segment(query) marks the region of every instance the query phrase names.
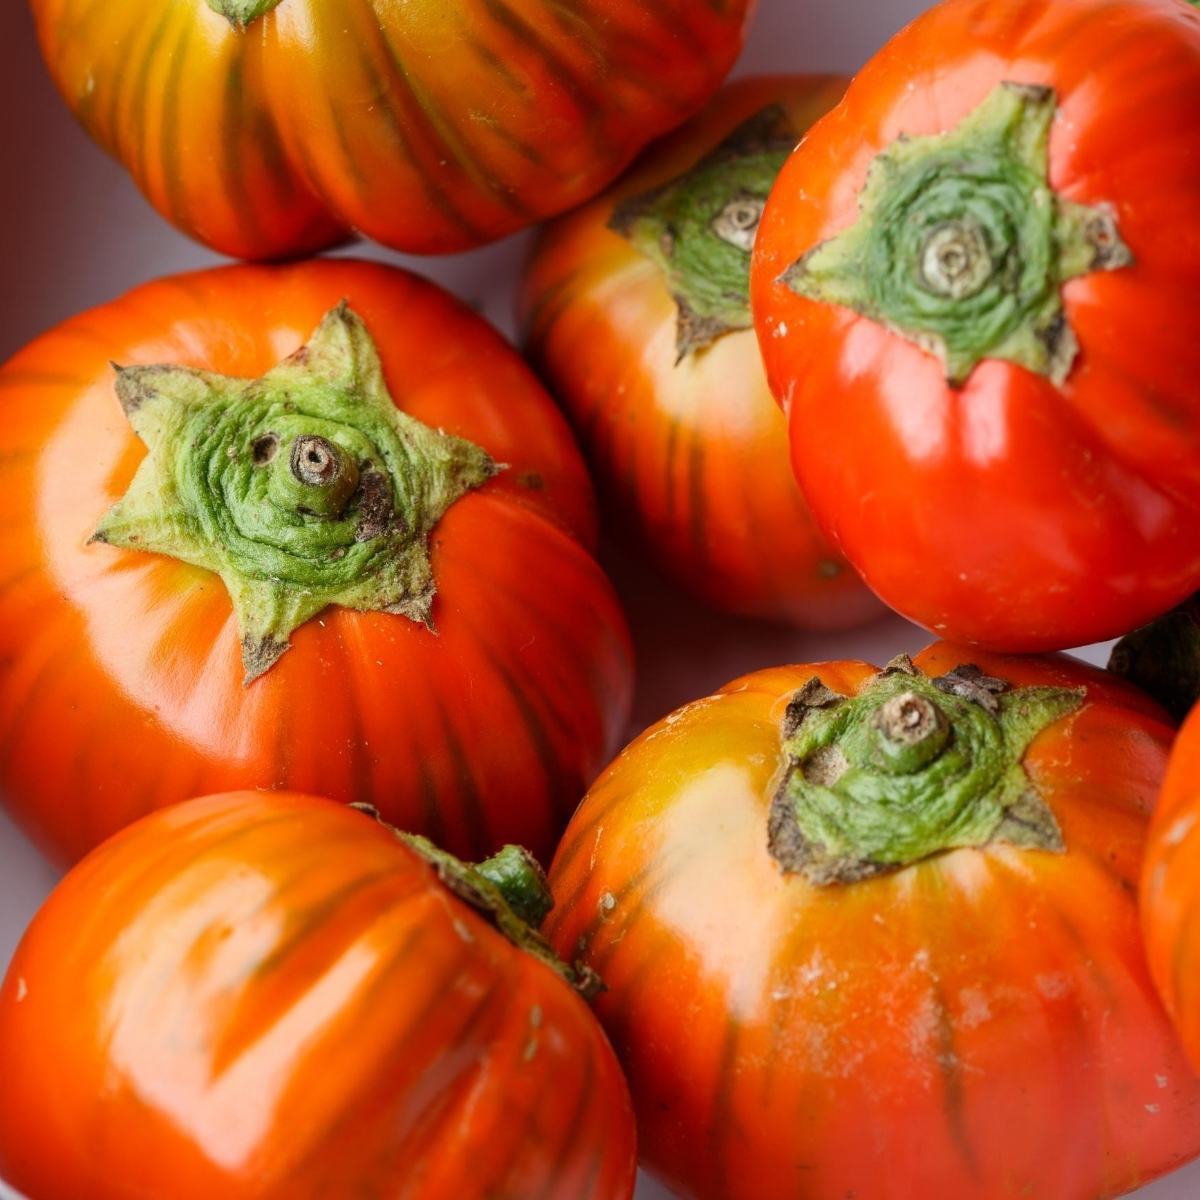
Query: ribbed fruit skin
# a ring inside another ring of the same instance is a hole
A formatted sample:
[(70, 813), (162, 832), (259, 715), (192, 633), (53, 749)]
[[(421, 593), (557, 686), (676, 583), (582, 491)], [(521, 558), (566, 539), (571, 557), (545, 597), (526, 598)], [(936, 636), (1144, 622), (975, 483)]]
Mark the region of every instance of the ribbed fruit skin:
[(630, 1200), (635, 1172), (634, 1130), (628, 1095), (611, 1049), (584, 1001), (550, 968), (514, 946), (440, 882), (432, 869), (372, 818), (327, 801), (289, 793), (239, 793), (201, 799), (153, 815), (110, 840), (65, 878), (29, 927), (0, 990), (0, 1055), (8, 1078), (0, 1099), (0, 1173), (36, 1200), (212, 1200), (313, 1200), (362, 1195), (396, 1200), (531, 1200)]
[(1200, 1083), (1189, 1067), (1146, 969), (1135, 896), (1148, 825), (1175, 731), (1163, 712), (1128, 684), (1067, 658), (1007, 658), (940, 643), (916, 657), (916, 666), (937, 677), (968, 661), (1014, 685), (1086, 689), (1083, 706), (1044, 729), (1031, 744), (1023, 764), (1062, 829), (1064, 854), (998, 844), (940, 854), (897, 872), (826, 889), (782, 871), (768, 850), (768, 814), (784, 762), (780, 730), (788, 702), (814, 675), (835, 692), (854, 695), (877, 671), (866, 663), (842, 662), (774, 668), (745, 677), (669, 716), (631, 745), (598, 780), (569, 826), (549, 875), (557, 905), (546, 927), (553, 943), (601, 972), (608, 987), (596, 1007), (631, 1083), (644, 1163), (688, 1200), (794, 1200), (798, 1196), (907, 1200), (920, 1196), (972, 1200), (1094, 1200), (1126, 1193), (1200, 1153)]
[(177, 227), (220, 252), (249, 259), (291, 258), (334, 244), (356, 231), (409, 253), (445, 253), (488, 242), (579, 203), (608, 183), (647, 141), (683, 121), (715, 91), (740, 51), (753, 0), (287, 0), (240, 32), (200, 0), (31, 0), (43, 54), (61, 94), (92, 136), (125, 165), (151, 203)]
[[(1200, 588), (1200, 322), (1193, 299), (1200, 288), (1200, 246), (1194, 216), (1200, 205), (1200, 10), (1181, 0), (948, 0), (933, 7), (894, 38), (859, 72), (840, 105), (818, 123), (784, 166), (762, 218), (754, 253), (751, 297), (769, 384), (788, 417), (793, 468), (821, 530), (887, 604), (940, 637), (1008, 653), (1058, 651), (1122, 636), (1170, 609)], [(1048, 184), (1063, 201), (1107, 208), (1134, 260), (1130, 266), (1084, 273), (1060, 286), (1063, 312), (1080, 349), (1064, 384), (1000, 357), (983, 359), (960, 387), (950, 383), (941, 359), (877, 320), (794, 292), (781, 278), (811, 250), (855, 225), (871, 163), (902, 137), (936, 136), (956, 128), (1004, 82), (1052, 89), (1057, 106), (1049, 141)]]
[[(475, 859), (516, 841), (547, 861), (580, 796), (623, 738), (632, 695), (632, 649), (615, 593), (590, 553), (596, 521), (586, 470), (562, 418), (533, 375), (493, 329), (438, 288), (394, 267), (331, 259), (283, 267), (236, 266), (156, 281), (62, 325), (31, 344), (0, 370), (0, 419), (5, 427), (0, 479), (0, 791), (10, 813), (54, 859), (70, 863), (138, 816), (193, 796), (244, 788), (283, 788), (373, 804), (396, 826), (428, 834), (450, 851)], [(344, 299), (362, 317), (379, 350), (391, 396), (404, 412), (486, 449), (506, 470), (453, 505), (431, 533), (435, 632), (402, 616), (332, 607), (294, 631), (290, 648), (267, 673), (245, 687), (238, 630), (227, 590), (219, 577), (166, 556), (88, 542), (102, 516), (123, 495), (145, 452), (115, 396), (112, 366), (171, 362), (253, 380), (305, 343), (325, 313)]]

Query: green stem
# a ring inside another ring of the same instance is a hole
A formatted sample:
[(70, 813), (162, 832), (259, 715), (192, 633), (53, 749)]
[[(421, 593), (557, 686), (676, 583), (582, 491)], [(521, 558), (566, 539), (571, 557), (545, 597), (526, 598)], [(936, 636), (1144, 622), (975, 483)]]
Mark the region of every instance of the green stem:
[(1113, 649), (1108, 666), (1109, 670), (1128, 679), (1162, 704), (1177, 720), (1182, 721), (1200, 699), (1200, 596), (1196, 596), (1149, 624), (1123, 637)]
[(545, 873), (531, 853), (522, 847), (510, 844), (488, 859), (475, 865), (475, 870), (494, 884), (499, 890), (513, 911), (532, 927), (539, 929), (554, 905)]
[(874, 161), (859, 200), (860, 216), (856, 225), (807, 253), (785, 273), (782, 280), (801, 296), (846, 307), (881, 323), (943, 360), (949, 383), (961, 387), (980, 362), (991, 357), (1012, 362), (1063, 384), (1073, 368), (1080, 347), (1062, 309), (1062, 286), (1067, 280), (1093, 272), (1117, 270), (1132, 264), (1133, 256), (1120, 238), (1113, 209), (1108, 204), (1078, 205), (1056, 195), (1049, 185), (1049, 143), (1058, 103), (1048, 87), (1003, 83), (957, 127), (939, 136), (900, 139)]
[(276, 505), (300, 517), (313, 516), (332, 518), (341, 516), (359, 488), (360, 472), (351, 455), (331, 441), (316, 434), (302, 434), (294, 439), (281, 456), (286, 462), (287, 470), (277, 469), (271, 473), (269, 493)]
[(238, 31), (243, 31), (254, 22), (277, 7), (281, 0), (205, 0), (209, 8), (219, 15), (225, 17)]
[(507, 845), (497, 854), (479, 864), (467, 864), (439, 848), (427, 838), (399, 830), (387, 824), (371, 805), (356, 803), (350, 806), (379, 822), (415, 853), (431, 865), (446, 888), (488, 920), (514, 946), (546, 965), (586, 999), (592, 999), (605, 989), (600, 977), (582, 962), (570, 966), (558, 957), (537, 929), (554, 906), (544, 872), (530, 853), (522, 847)]
[(840, 696), (814, 679), (791, 700), (782, 730), (789, 768), (772, 802), (769, 848), (785, 871), (802, 873), (815, 885), (843, 884), (909, 866), (947, 850), (1000, 842), (1047, 851), (1063, 850), (1058, 823), (1021, 764), (1033, 739), (1049, 725), (1078, 709), (1081, 692), (1054, 688), (1013, 688), (966, 665), (938, 679), (927, 678), (904, 657), (894, 661), (853, 697)]

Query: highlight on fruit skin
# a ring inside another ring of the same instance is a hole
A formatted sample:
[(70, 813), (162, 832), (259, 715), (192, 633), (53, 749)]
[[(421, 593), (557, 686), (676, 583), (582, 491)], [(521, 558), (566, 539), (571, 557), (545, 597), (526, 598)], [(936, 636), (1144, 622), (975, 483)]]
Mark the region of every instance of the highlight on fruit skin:
[(882, 668), (852, 661), (774, 668), (746, 676), (666, 717), (626, 749), (594, 785), (568, 828), (548, 876), (556, 903), (545, 930), (559, 952), (577, 955), (605, 978), (595, 1007), (631, 1082), (644, 1165), (687, 1200), (793, 1200), (797, 1177), (813, 1196), (1097, 1199), (1129, 1192), (1200, 1154), (1200, 1082), (1190, 1069), (1146, 968), (1135, 897), (1149, 821), (1175, 732), (1164, 711), (1125, 681), (1063, 656), (1010, 658), (941, 643)]
[(151, 1195), (183, 1200), (301, 1200), (367, 1194), (430, 1200), (547, 1196), (548, 1200), (631, 1200), (636, 1168), (635, 1132), (626, 1085), (600, 1026), (547, 948), (504, 899), (511, 884), (527, 899), (540, 886), (527, 861), (465, 865), (346, 806), (294, 793), (242, 792), (198, 799), (151, 815), (113, 837), (64, 878), (31, 924), (0, 987), (0, 1053), (9, 1075), (0, 1100), (0, 1175), (37, 1200), (128, 1200)]
[(455, 0), (433, 4), (305, 0), (111, 0), (98, 9), (87, 0), (31, 0), (42, 56), (63, 99), (95, 141), (120, 161), (158, 212), (187, 235), (224, 254), (254, 260), (289, 259), (317, 252), (358, 234), (410, 253), (442, 254), (482, 245), (583, 202), (612, 180), (648, 141), (679, 124), (710, 97), (735, 62), (753, 2), (608, 0), (602, 5), (562, 5), (549, 0)]

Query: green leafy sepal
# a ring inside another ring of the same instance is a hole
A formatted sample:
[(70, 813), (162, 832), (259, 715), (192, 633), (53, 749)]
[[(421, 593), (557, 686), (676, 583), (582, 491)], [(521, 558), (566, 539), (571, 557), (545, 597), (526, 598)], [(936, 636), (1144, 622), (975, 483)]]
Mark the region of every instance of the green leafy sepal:
[(125, 495), (101, 520), (92, 540), (173, 557), (218, 574), (227, 588), (238, 622), (247, 684), (268, 670), (288, 648), (291, 632), (330, 605), (397, 614), (431, 627), (435, 584), (427, 546), (430, 532), (454, 502), (500, 470), (482, 448), (429, 427), (398, 410), (388, 391), (377, 350), (362, 321), (344, 302), (325, 316), (309, 343), (257, 381), (170, 365), (117, 368), (116, 392), (133, 429), (149, 450)]
[(769, 833), (771, 853), (785, 871), (801, 873), (816, 886), (844, 884), (903, 868), (949, 850), (1000, 843), (1052, 852), (1064, 850), (1057, 819), (1022, 765), (1031, 742), (1049, 725), (1075, 712), (1084, 700), (1082, 691), (1049, 687), (1013, 687), (966, 664), (935, 680), (924, 675), (903, 655), (878, 674), (853, 698), (834, 693), (814, 677), (790, 702), (782, 729), (787, 770), (772, 802)]

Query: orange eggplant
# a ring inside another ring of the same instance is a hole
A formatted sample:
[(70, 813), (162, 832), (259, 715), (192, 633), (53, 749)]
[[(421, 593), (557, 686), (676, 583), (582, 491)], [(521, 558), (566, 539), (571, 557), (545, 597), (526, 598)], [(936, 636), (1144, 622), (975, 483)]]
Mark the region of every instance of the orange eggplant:
[(296, 794), (239, 793), (196, 800), (148, 817), (99, 848), (61, 883), (28, 929), (0, 990), (0, 1056), (7, 1080), (0, 1094), (0, 1173), (36, 1200), (131, 1200), (148, 1196), (187, 1200), (296, 1200), (356, 1196), (409, 1200), (532, 1200), (630, 1200), (635, 1170), (634, 1130), (627, 1089), (600, 1027), (569, 981), (580, 982), (519, 919), (502, 894), (515, 885), (524, 907), (538, 890), (537, 874), (511, 852), (472, 871), (344, 806)]
[(750, 675), (666, 718), (627, 749), (595, 785), (569, 827), (552, 868), (551, 941), (602, 973), (608, 988), (596, 1006), (631, 1082), (644, 1160), (683, 1195), (701, 1200), (781, 1200), (798, 1196), (910, 1200), (915, 1196), (977, 1200), (1095, 1200), (1128, 1191), (1200, 1153), (1200, 1091), (1145, 967), (1135, 897), (1148, 823), (1174, 732), (1164, 713), (1123, 681), (1066, 658), (1005, 658), (937, 643), (912, 662), (900, 658), (881, 671), (858, 661), (787, 667)]

